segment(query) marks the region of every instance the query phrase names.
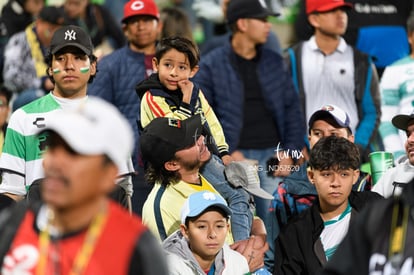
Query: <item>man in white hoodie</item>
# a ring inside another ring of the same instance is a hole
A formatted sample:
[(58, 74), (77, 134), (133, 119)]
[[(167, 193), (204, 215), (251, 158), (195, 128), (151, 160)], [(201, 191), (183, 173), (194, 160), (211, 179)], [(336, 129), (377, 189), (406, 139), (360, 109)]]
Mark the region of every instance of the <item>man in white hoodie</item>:
[(414, 178), (414, 111), (409, 115), (401, 114), (394, 116), (392, 120), (392, 124), (397, 128), (406, 132), (407, 139), (405, 142), (405, 148), (407, 159), (396, 166), (388, 170), (379, 180), (374, 186), (372, 190), (380, 194), (385, 197), (389, 197), (393, 195), (400, 195), (403, 187)]

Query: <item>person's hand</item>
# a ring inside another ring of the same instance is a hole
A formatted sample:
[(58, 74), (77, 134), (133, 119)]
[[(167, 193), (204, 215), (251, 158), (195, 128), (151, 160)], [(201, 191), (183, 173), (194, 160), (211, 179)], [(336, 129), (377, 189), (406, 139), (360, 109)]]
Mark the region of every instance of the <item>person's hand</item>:
[(275, 157), (278, 158), (279, 161), (277, 169), (273, 172), (273, 176), (278, 177), (284, 177), (288, 176), (291, 172), (294, 162), (292, 158), (284, 152), (282, 151), (278, 151)]
[(235, 151), (231, 154), (231, 156), (233, 159), (233, 161), (241, 161), (245, 160), (245, 158), (242, 152), (237, 150)]
[(268, 244), (261, 237), (252, 235), (249, 239), (245, 240), (239, 241), (231, 245), (232, 249), (237, 251), (245, 257), (248, 263), (250, 272), (252, 272), (264, 266), (264, 254), (269, 248)]
[(234, 160), (231, 155), (223, 155), (225, 156), (221, 156), (223, 157), (221, 158), (224, 165), (226, 166), (233, 161), (234, 161)]
[(192, 92), (194, 85), (190, 80), (186, 79), (182, 80), (179, 80), (177, 84), (183, 94), (183, 98), (182, 101), (188, 104), (190, 104), (192, 93)]

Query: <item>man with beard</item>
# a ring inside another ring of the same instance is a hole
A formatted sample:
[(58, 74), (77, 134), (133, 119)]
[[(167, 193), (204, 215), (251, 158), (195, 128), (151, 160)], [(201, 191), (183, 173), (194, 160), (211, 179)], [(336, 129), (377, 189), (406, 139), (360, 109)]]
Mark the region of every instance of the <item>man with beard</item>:
[(373, 191), (378, 193), (385, 197), (389, 197), (395, 195), (400, 195), (403, 187), (409, 183), (414, 177), (414, 110), (410, 115), (402, 114), (397, 115), (393, 117), (392, 122), (393, 126), (405, 132), (407, 138), (405, 142), (405, 148), (407, 159), (400, 163), (395, 167), (389, 169), (378, 181), (373, 187)]
[[(153, 119), (144, 129), (140, 138), (141, 151), (144, 158), (150, 163), (146, 173), (146, 179), (153, 187), (144, 204), (142, 214), (143, 223), (162, 241), (180, 228), (180, 213), (186, 199), (195, 192), (204, 190), (217, 193), (212, 184), (205, 179), (199, 172), (200, 167), (211, 158), (211, 154), (207, 147), (205, 137), (201, 135), (202, 126), (200, 114), (183, 120), (163, 117)], [(248, 259), (250, 271), (256, 270), (264, 265), (264, 253), (268, 248), (266, 241), (266, 231), (262, 220), (256, 218), (253, 222), (250, 238), (233, 243), (232, 248), (238, 251)], [(227, 242), (232, 243), (232, 239), (230, 235)]]

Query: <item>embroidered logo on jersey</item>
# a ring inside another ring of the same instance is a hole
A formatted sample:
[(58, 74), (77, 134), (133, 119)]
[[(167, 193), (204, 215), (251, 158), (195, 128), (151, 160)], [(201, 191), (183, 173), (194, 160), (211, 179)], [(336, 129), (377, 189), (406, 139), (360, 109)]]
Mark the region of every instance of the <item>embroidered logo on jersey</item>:
[(171, 118), (169, 118), (168, 121), (168, 125), (171, 127), (181, 128), (181, 121), (177, 119)]
[(67, 30), (65, 33), (64, 41), (65, 40), (76, 40), (76, 32), (73, 30)]
[(38, 117), (38, 119), (37, 117), (33, 123), (33, 125), (34, 125), (38, 128), (44, 128), (46, 126), (44, 122), (45, 120), (46, 119), (42, 117)]

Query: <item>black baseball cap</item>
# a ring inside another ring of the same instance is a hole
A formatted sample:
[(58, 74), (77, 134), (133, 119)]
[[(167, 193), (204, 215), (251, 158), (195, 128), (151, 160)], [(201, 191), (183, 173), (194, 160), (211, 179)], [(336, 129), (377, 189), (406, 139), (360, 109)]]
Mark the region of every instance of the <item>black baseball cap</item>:
[(43, 7), (39, 14), (38, 18), (42, 20), (51, 24), (58, 25), (63, 25), (64, 23), (64, 14), (63, 9), (55, 6), (47, 6)]
[(76, 47), (83, 51), (88, 56), (93, 53), (93, 45), (89, 36), (81, 27), (76, 26), (72, 25), (67, 25), (69, 26), (64, 26), (55, 31), (50, 46), (50, 53), (54, 54), (65, 47), (71, 46)]
[(264, 0), (230, 0), (229, 5), (228, 3), (226, 14), (227, 22), (230, 24), (236, 21), (241, 18), (265, 18), (269, 16), (278, 16), (278, 13), (274, 12), (267, 7)]
[(403, 115), (405, 114), (396, 115), (396, 116), (392, 118), (392, 124), (397, 128), (406, 131), (409, 125), (414, 124), (414, 111), (409, 115)]
[(174, 158), (176, 152), (194, 145), (201, 134), (202, 130), (202, 124), (200, 115), (197, 115), (184, 120), (164, 117), (154, 119), (151, 123), (146, 126), (140, 136), (140, 142), (141, 152), (144, 159), (150, 162), (153, 167), (160, 168), (168, 161)]

